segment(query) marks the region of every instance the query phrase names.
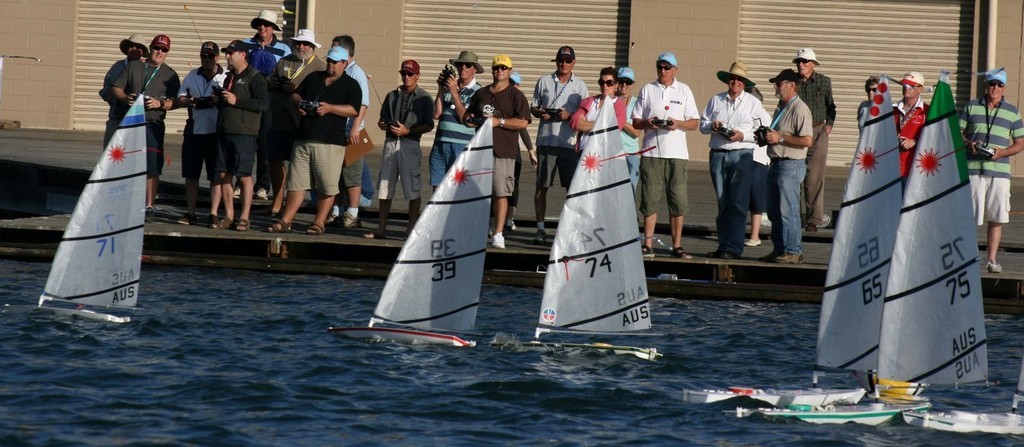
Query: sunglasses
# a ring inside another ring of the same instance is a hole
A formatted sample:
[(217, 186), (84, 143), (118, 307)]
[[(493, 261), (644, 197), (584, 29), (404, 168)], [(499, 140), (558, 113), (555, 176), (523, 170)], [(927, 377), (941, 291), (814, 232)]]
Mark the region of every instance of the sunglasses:
[(412, 77), (416, 75), (415, 73), (407, 72), (400, 72), (400, 75), (404, 78), (408, 77)]
[(556, 61), (556, 63), (561, 64), (571, 64), (573, 61), (573, 59), (567, 58), (561, 58)]
[(991, 82), (987, 82), (987, 85), (991, 87), (997, 87), (1001, 88), (1005, 86), (1006, 85), (1002, 82), (998, 81), (989, 81)]
[(151, 47), (151, 51), (155, 52), (159, 52), (166, 53), (169, 51), (167, 48), (159, 47)]
[(798, 64), (805, 64), (812, 63), (813, 61), (805, 59), (797, 59), (796, 62)]
[(472, 67), (476, 66), (472, 63), (459, 62), (454, 64), (457, 68), (466, 68)]
[(658, 71), (668, 71), (672, 69), (673, 67), (670, 65), (665, 65), (659, 64), (656, 66)]
[(201, 59), (214, 59), (215, 56), (210, 54), (202, 54), (200, 55)]
[(511, 67), (503, 66), (504, 65), (499, 65), (497, 66), (492, 66), (492, 70), (495, 71), (505, 71), (510, 70)]
[(618, 82), (615, 80), (610, 79), (606, 80), (599, 80), (598, 83), (599, 86), (613, 86), (617, 85)]
[(620, 80), (619, 83), (626, 86), (630, 86), (634, 84), (634, 82), (633, 81), (625, 80)]
[(877, 87), (874, 87), (866, 89), (866, 92), (872, 93), (876, 93), (878, 92), (878, 88)]
[(745, 81), (743, 78), (736, 76), (731, 76), (729, 79), (730, 82), (737, 81), (743, 83), (745, 83)]

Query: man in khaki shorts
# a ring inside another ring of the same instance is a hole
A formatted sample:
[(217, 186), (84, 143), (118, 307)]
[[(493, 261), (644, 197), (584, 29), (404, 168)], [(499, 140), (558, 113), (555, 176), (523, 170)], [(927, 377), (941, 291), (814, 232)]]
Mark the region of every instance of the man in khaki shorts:
[(412, 230), (418, 218), (421, 204), (420, 196), (422, 184), (420, 170), (422, 155), (420, 141), (422, 134), (433, 130), (433, 102), (430, 94), (418, 86), (421, 66), (414, 60), (407, 60), (402, 62), (399, 72), (402, 79), (402, 86), (388, 93), (382, 105), (378, 126), (386, 135), (377, 187), (379, 194), (379, 228), (374, 232), (365, 234), (366, 239), (385, 239), (389, 211), (400, 180), (405, 197), (409, 200), (409, 216), (406, 236)]
[(344, 129), (346, 120), (357, 115), (361, 102), (361, 92), (357, 82), (344, 72), (349, 56), (345, 48), (335, 47), (327, 53), (327, 70), (309, 74), (292, 95), (292, 101), (298, 105), (300, 116), (299, 136), (294, 147), (287, 177), (288, 194), (281, 219), (265, 230), (274, 234), (290, 232), (292, 222), (304, 199), (305, 193), (315, 185), (318, 191), (316, 202), (316, 216), (306, 233), (312, 235), (323, 235), (325, 223), (339, 189), (339, 180), (346, 147), (338, 143), (345, 141)]

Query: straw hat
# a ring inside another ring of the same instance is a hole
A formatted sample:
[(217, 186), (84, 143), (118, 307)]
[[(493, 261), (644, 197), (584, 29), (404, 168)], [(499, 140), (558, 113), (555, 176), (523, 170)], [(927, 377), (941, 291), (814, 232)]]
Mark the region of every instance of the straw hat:
[(145, 42), (140, 33), (133, 33), (127, 38), (123, 39), (120, 43), (120, 50), (123, 54), (127, 55), (130, 48), (133, 46), (139, 47), (142, 51), (144, 57), (149, 57), (149, 51), (148, 46)]
[(744, 88), (750, 88), (756, 85), (753, 81), (750, 80), (746, 64), (740, 61), (736, 61), (730, 67), (729, 71), (718, 71), (717, 74), (718, 79), (724, 83), (728, 83), (730, 77), (735, 76), (742, 78), (744, 83)]
[(469, 63), (473, 64), (476, 69), (477, 74), (485, 72), (482, 66), (478, 61), (478, 57), (477, 54), (471, 51), (461, 51), (457, 58), (448, 60), (450, 64), (463, 63)]

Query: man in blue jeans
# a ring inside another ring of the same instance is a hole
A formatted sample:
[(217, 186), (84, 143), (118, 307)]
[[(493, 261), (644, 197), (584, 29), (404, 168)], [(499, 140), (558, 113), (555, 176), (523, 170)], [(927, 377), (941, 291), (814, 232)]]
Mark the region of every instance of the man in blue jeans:
[(797, 94), (797, 84), (801, 78), (793, 69), (785, 69), (770, 81), (775, 87), (776, 95), (780, 100), (770, 126), (771, 130), (767, 134), (768, 154), (771, 160), (768, 177), (768, 212), (772, 225), (773, 252), (761, 259), (762, 261), (789, 264), (799, 264), (803, 259), (801, 242), (802, 232), (800, 209), (800, 188), (807, 171), (806, 159), (808, 147), (813, 143), (813, 122), (810, 110)]
[(733, 63), (729, 71), (719, 71), (716, 76), (728, 86), (728, 90), (712, 97), (701, 116), (700, 131), (704, 134), (710, 134), (710, 164), (711, 177), (718, 201), (718, 213), (716, 219), (718, 234), (718, 248), (707, 255), (712, 258), (737, 259), (742, 255), (744, 249), (746, 218), (749, 202), (753, 163), (753, 152), (755, 148), (754, 129), (762, 123), (771, 122), (759, 99), (744, 90), (755, 85), (748, 77), (746, 64), (738, 61)]

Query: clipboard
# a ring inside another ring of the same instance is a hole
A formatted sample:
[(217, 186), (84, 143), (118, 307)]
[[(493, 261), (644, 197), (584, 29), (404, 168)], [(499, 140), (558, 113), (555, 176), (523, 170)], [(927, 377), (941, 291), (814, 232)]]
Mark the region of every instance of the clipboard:
[(365, 129), (361, 129), (359, 133), (359, 142), (355, 144), (350, 144), (345, 147), (345, 157), (343, 165), (347, 166), (361, 159), (370, 151), (374, 148), (374, 145)]

